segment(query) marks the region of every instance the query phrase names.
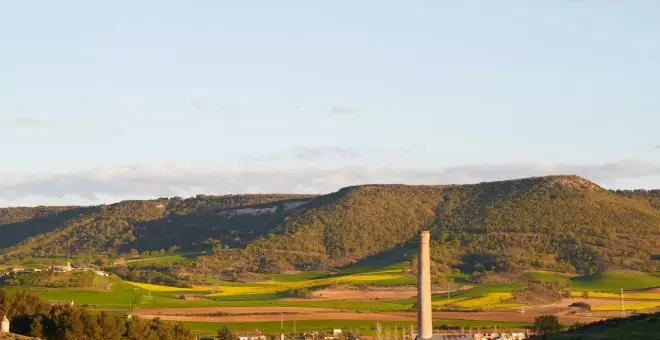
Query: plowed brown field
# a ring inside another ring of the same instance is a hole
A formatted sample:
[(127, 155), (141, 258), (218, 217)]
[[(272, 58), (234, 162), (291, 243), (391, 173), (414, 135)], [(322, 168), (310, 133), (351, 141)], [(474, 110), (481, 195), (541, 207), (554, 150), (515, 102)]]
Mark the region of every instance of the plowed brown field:
[[(227, 312), (227, 308), (178, 308), (156, 309), (139, 309), (136, 314), (144, 318), (153, 318), (158, 317), (164, 320), (174, 321), (223, 322), (256, 322), (304, 320), (362, 320), (385, 321), (415, 321), (417, 316), (415, 312), (387, 313), (363, 313), (345, 312), (322, 309), (315, 311), (311, 308), (277, 307), (245, 307), (255, 313), (272, 313), (276, 311), (301, 313), (294, 315), (280, 315), (276, 314), (258, 315), (200, 316), (206, 314), (217, 312)], [(495, 321), (533, 322), (538, 313), (502, 312), (433, 312), (434, 319), (453, 319)], [(559, 315), (560, 320), (564, 323), (589, 322), (601, 320), (601, 317)]]

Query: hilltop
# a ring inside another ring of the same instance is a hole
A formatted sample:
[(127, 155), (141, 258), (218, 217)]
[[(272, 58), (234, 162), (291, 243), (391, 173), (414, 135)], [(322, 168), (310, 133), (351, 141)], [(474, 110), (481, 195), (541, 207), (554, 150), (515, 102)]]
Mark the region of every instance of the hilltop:
[(186, 199), (177, 198), (122, 202), (108, 206), (48, 208), (10, 208), (0, 210), (1, 256), (5, 261), (27, 259), (31, 256), (67, 256), (82, 254), (116, 256), (134, 249), (139, 252), (160, 250), (176, 246), (184, 250), (205, 249), (214, 251), (199, 257), (189, 266), (197, 272), (217, 273), (227, 269), (276, 273), (288, 270), (308, 270), (344, 266), (357, 263), (390, 263), (414, 258), (415, 236), (422, 227), (430, 228), (433, 236), (433, 259), (440, 270), (458, 269), (468, 272), (517, 271), (527, 269), (539, 269), (590, 274), (609, 267), (649, 271), (659, 270), (657, 258), (660, 253), (660, 193), (656, 191), (608, 191), (589, 181), (576, 176), (550, 176), (467, 185), (363, 185), (347, 187), (329, 195), (269, 195), (199, 196)]

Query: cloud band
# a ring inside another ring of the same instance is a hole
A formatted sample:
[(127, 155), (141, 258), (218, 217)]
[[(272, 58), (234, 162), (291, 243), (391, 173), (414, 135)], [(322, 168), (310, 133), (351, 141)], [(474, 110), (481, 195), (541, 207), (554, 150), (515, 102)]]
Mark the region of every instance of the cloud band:
[(249, 193), (327, 193), (349, 185), (373, 183), (438, 184), (460, 184), (557, 174), (575, 174), (604, 185), (625, 179), (635, 179), (650, 176), (660, 176), (660, 164), (632, 161), (622, 161), (608, 164), (549, 164), (523, 163), (492, 165), (469, 165), (435, 169), (411, 169), (392, 167), (336, 167), (332, 168), (312, 167), (294, 169), (259, 166), (177, 165), (154, 165), (98, 168), (80, 172), (53, 174), (21, 175), (0, 175), (0, 205), (15, 205), (27, 201), (46, 204), (95, 204), (103, 200), (142, 199), (175, 195), (188, 196), (200, 193), (214, 194)]

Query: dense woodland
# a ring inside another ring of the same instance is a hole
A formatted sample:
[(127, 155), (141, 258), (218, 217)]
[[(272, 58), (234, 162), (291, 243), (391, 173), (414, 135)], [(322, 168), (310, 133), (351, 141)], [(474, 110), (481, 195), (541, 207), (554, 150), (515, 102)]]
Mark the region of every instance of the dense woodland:
[(86, 339), (93, 340), (118, 340), (122, 339), (141, 340), (191, 340), (196, 338), (182, 323), (172, 324), (163, 322), (159, 319), (145, 320), (134, 317), (127, 320), (102, 312), (95, 316), (89, 313), (86, 309), (75, 306), (51, 306), (32, 291), (20, 291), (13, 296), (0, 289), (0, 315), (6, 315), (11, 320), (10, 331), (12, 333), (40, 338), (70, 340)]
[[(185, 280), (196, 275), (212, 275), (232, 278), (244, 272), (275, 273), (290, 269), (305, 270), (329, 268), (377, 260), (389, 262), (414, 259), (416, 236), (421, 228), (429, 228), (432, 233), (432, 256), (438, 268), (472, 273), (509, 272), (538, 269), (589, 274), (608, 268), (623, 268), (657, 272), (660, 253), (660, 191), (609, 191), (577, 176), (551, 176), (471, 185), (432, 186), (368, 185), (349, 187), (324, 196), (290, 195), (199, 196), (186, 199), (176, 198), (147, 201), (128, 201), (106, 206), (75, 208), (14, 208), (1, 210), (0, 228), (10, 241), (2, 241), (0, 255), (3, 261), (21, 261), (33, 256), (68, 256), (78, 254), (128, 256), (129, 252), (164, 251), (176, 245), (183, 251), (204, 249), (208, 252), (190, 264), (151, 270), (163, 274), (162, 281)], [(154, 274), (126, 269), (117, 273), (124, 277), (146, 277)]]

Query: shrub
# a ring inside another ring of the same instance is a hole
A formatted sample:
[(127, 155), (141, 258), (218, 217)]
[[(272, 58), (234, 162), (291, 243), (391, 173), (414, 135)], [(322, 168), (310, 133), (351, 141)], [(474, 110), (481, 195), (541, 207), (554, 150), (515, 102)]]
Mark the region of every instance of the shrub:
[(570, 304), (569, 307), (578, 308), (583, 309), (581, 310), (591, 311), (591, 306), (588, 304), (584, 302), (577, 302)]
[(286, 292), (286, 295), (290, 297), (294, 297), (310, 299), (312, 296), (312, 292), (307, 289), (303, 288), (294, 288), (296, 289), (291, 289)]

